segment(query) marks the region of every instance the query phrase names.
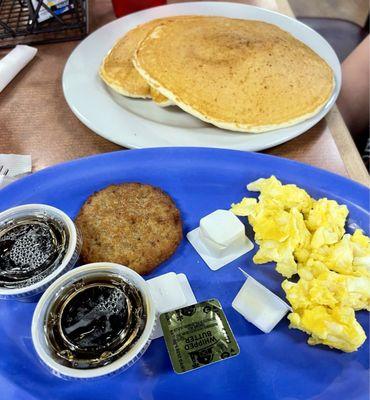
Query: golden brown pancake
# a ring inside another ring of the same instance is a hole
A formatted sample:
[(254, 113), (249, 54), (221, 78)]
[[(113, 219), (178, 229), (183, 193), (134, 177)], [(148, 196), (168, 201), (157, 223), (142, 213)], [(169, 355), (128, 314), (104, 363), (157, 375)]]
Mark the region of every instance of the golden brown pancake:
[(138, 26), (126, 33), (123, 37), (119, 39), (113, 47), (108, 53), (102, 62), (99, 73), (104, 82), (114, 90), (126, 96), (138, 98), (150, 98), (150, 87), (142, 77), (137, 72), (132, 63), (132, 56), (138, 44), (161, 20), (155, 20)]
[[(104, 82), (114, 90), (119, 93), (126, 96), (136, 98), (151, 98), (151, 93), (149, 84), (141, 77), (132, 64), (132, 58), (137, 46), (148, 34), (154, 28), (160, 24), (179, 18), (188, 18), (193, 16), (179, 16), (173, 17), (157, 19), (138, 26), (126, 33), (123, 37), (119, 39), (105, 57), (101, 65), (99, 72), (100, 76)], [(162, 96), (158, 98), (158, 103), (163, 106), (169, 105), (170, 102)]]
[(125, 183), (118, 185), (111, 185), (89, 197), (81, 209), (76, 219), (76, 223), (82, 234), (83, 240), (81, 255), (83, 262), (87, 263), (104, 261), (118, 263), (126, 266), (141, 274), (145, 274), (170, 257), (175, 251), (182, 239), (182, 225), (180, 213), (171, 197), (158, 188), (148, 185), (137, 183)]
[(153, 101), (158, 105), (162, 107), (166, 107), (174, 104), (173, 102), (156, 90), (155, 88), (151, 87), (150, 88), (150, 95)]
[(334, 85), (333, 72), (326, 62), (308, 47), (288, 33), (273, 25), (259, 21), (243, 20), (218, 17), (204, 17), (195, 22), (190, 19), (167, 21), (153, 29), (137, 48), (134, 58), (135, 67), (149, 84), (184, 110), (205, 121), (225, 129), (250, 132), (260, 132), (292, 125), (308, 118), (317, 113), (331, 96)]

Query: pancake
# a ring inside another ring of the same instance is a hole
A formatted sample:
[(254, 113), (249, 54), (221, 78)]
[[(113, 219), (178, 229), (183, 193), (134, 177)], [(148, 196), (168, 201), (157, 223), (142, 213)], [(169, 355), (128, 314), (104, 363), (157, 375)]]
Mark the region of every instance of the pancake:
[(138, 26), (126, 33), (123, 37), (119, 39), (105, 57), (101, 65), (99, 72), (100, 76), (105, 83), (117, 92), (128, 97), (141, 98), (150, 98), (150, 87), (146, 81), (141, 77), (133, 66), (132, 61), (132, 57), (137, 46), (153, 28), (157, 26), (162, 20), (153, 20), (148, 23)]
[[(126, 33), (123, 37), (119, 39), (105, 57), (100, 67), (99, 74), (102, 80), (115, 91), (128, 97), (139, 98), (151, 98), (151, 92), (149, 84), (141, 77), (132, 64), (132, 57), (139, 43), (157, 26), (165, 22), (180, 18), (189, 18), (189, 16), (177, 16), (175, 17), (163, 18), (150, 21), (149, 22), (138, 26)], [(171, 102), (166, 100), (158, 93), (156, 102), (163, 106), (170, 105)]]
[(180, 213), (171, 197), (160, 189), (150, 185), (135, 183), (125, 183), (118, 185), (112, 185), (90, 196), (81, 209), (76, 219), (76, 223), (83, 237), (81, 257), (84, 263), (91, 263), (104, 261), (118, 263), (126, 266), (141, 274), (149, 273), (157, 266), (171, 256), (175, 251), (182, 239), (182, 225)]
[(190, 19), (167, 21), (153, 29), (137, 48), (134, 57), (134, 65), (146, 81), (163, 95), (187, 112), (207, 122), (228, 130), (247, 132), (261, 132), (293, 125), (314, 115), (322, 108), (331, 96), (334, 86), (333, 72), (326, 62), (308, 47), (288, 33), (274, 25), (258, 21), (233, 19), (220, 17), (207, 17), (198, 20), (196, 24)]
[(175, 104), (170, 100), (155, 89), (156, 88), (150, 87), (150, 95), (153, 101), (158, 105), (162, 107), (167, 107)]

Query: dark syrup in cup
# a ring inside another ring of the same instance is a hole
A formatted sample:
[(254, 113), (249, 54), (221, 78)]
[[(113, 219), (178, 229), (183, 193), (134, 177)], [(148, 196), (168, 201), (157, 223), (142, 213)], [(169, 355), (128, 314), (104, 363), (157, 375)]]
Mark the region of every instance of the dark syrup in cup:
[(0, 225), (0, 288), (13, 289), (17, 289), (29, 286), (40, 281), (57, 269), (66, 254), (70, 241), (68, 230), (63, 222), (46, 215), (41, 214), (39, 215), (25, 216), (11, 219)]
[(44, 333), (53, 358), (62, 365), (78, 369), (88, 369), (101, 367), (111, 363), (125, 354), (133, 347), (144, 331), (147, 319), (147, 312), (141, 292), (133, 285), (117, 274), (88, 276), (66, 286), (61, 289), (47, 311), (44, 327)]

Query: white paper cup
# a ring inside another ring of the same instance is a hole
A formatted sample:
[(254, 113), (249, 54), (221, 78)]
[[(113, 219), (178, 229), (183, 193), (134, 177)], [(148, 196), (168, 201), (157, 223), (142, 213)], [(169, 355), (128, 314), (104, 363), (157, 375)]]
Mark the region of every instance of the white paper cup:
[(77, 262), (81, 249), (82, 243), (82, 239), (80, 234), (74, 223), (66, 213), (52, 206), (41, 204), (29, 204), (12, 208), (0, 213), (0, 225), (1, 225), (12, 219), (29, 216), (47, 216), (61, 223), (67, 230), (69, 237), (68, 247), (65, 254), (58, 267), (47, 276), (39, 281), (31, 285), (19, 288), (6, 288), (0, 287), (0, 299), (10, 300), (31, 301), (36, 301), (39, 295), (55, 280), (61, 275), (71, 269)]
[[(95, 379), (100, 377), (118, 374), (133, 365), (144, 353), (148, 347), (151, 341), (151, 336), (155, 326), (155, 320), (156, 312), (149, 288), (145, 280), (138, 274), (127, 267), (117, 264), (105, 262), (84, 265), (73, 270), (62, 276), (51, 285), (45, 292), (38, 303), (33, 315), (32, 326), (32, 338), (34, 347), (41, 360), (54, 375), (66, 379)], [(146, 310), (147, 316), (146, 324), (142, 333), (132, 348), (126, 353), (111, 363), (107, 365), (100, 367), (88, 369), (76, 369), (59, 364), (52, 356), (44, 332), (44, 324), (48, 311), (53, 303), (58, 294), (66, 285), (70, 285), (79, 280), (88, 276), (92, 276), (95, 274), (98, 276), (105, 274), (109, 275), (114, 274), (119, 276), (126, 280), (137, 288), (140, 292), (143, 298)]]

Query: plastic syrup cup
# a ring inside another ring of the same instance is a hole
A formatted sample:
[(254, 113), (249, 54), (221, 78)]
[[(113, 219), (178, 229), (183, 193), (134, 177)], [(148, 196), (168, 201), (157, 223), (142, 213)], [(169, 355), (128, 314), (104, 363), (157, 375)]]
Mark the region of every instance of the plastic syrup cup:
[(28, 302), (37, 301), (41, 293), (45, 291), (48, 286), (60, 276), (74, 267), (80, 254), (82, 243), (82, 238), (74, 223), (69, 216), (59, 209), (48, 205), (40, 204), (29, 204), (12, 208), (0, 213), (0, 226), (11, 220), (23, 217), (45, 216), (56, 220), (64, 226), (68, 233), (69, 237), (69, 243), (65, 254), (58, 267), (44, 278), (37, 282), (25, 287), (17, 288), (8, 288), (0, 287), (0, 299), (26, 301)]
[[(148, 286), (145, 280), (138, 274), (127, 267), (118, 264), (106, 262), (89, 264), (76, 268), (57, 279), (45, 292), (38, 303), (33, 315), (32, 324), (32, 341), (37, 354), (42, 362), (49, 370), (53, 375), (69, 380), (82, 379), (94, 379), (118, 374), (131, 366), (140, 359), (150, 344), (152, 333), (155, 327), (156, 312), (152, 297)], [(132, 348), (131, 348), (119, 358), (107, 365), (89, 369), (78, 369), (62, 365), (53, 357), (44, 333), (44, 323), (51, 305), (54, 301), (58, 294), (65, 286), (70, 285), (77, 281), (95, 274), (96, 276), (109, 275), (118, 275), (136, 287), (140, 292), (143, 298), (147, 314), (146, 324), (142, 333)]]

